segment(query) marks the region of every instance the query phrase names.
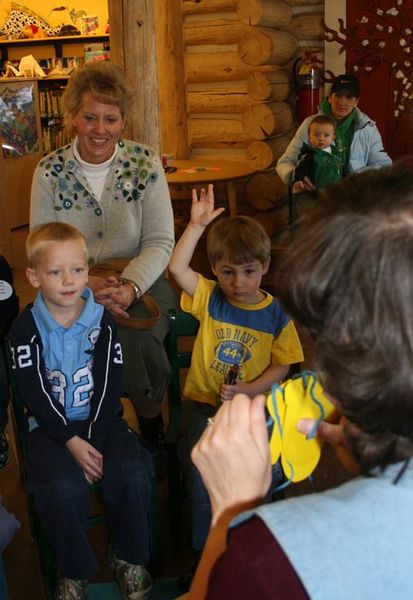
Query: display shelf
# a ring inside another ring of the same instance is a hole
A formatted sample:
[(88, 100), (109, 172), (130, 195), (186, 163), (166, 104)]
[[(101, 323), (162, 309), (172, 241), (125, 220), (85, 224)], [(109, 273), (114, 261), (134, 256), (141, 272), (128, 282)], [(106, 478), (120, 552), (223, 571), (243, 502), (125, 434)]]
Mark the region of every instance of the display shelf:
[(56, 58), (63, 58), (62, 46), (65, 44), (109, 42), (110, 38), (109, 34), (95, 35), (90, 35), (65, 36), (59, 37), (49, 37), (32, 39), (26, 38), (11, 40), (0, 40), (0, 60), (3, 65), (8, 59), (8, 48), (12, 46), (31, 46), (29, 45), (39, 46), (52, 45), (54, 47)]
[(37, 78), (11, 78), (0, 81), (0, 95), (2, 106), (0, 113), (0, 130), (1, 134), (0, 153), (0, 214), (7, 213), (7, 230), (25, 225), (29, 222), (30, 191), (32, 175), (37, 164), (42, 157), (44, 149), (40, 115), (40, 109)]

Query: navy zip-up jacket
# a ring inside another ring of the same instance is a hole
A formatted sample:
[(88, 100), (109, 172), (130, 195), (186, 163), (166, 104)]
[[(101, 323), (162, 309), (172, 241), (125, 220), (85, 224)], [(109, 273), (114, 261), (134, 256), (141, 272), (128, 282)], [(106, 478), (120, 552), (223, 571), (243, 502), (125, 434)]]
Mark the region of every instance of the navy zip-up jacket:
[(90, 412), (87, 420), (69, 420), (65, 414), (64, 407), (53, 399), (50, 383), (46, 376), (44, 361), (42, 355), (43, 345), (31, 309), (31, 303), (14, 322), (10, 330), (8, 337), (12, 368), (23, 403), (28, 408), (27, 417), (34, 416), (40, 428), (63, 444), (76, 435), (85, 439), (100, 449), (112, 424), (122, 417), (123, 409), (120, 399), (121, 395), (122, 363), (116, 324), (108, 311), (104, 309), (100, 325), (101, 329), (93, 351), (93, 365), (92, 370), (94, 385), (94, 392), (90, 402)]

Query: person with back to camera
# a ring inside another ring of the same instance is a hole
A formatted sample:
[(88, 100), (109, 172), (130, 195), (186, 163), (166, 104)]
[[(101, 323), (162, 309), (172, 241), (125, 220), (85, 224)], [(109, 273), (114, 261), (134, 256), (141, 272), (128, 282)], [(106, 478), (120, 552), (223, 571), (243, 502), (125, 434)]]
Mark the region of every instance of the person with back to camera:
[(305, 184), (309, 182), (318, 190), (326, 186), (336, 182), (342, 178), (343, 170), (343, 164), (340, 158), (334, 154), (335, 126), (335, 122), (333, 118), (325, 115), (318, 115), (313, 118), (309, 124), (308, 133), (308, 143), (304, 143), (291, 178), (292, 184), (292, 193), (299, 193), (305, 190)]
[(98, 565), (86, 533), (90, 505), (89, 484), (94, 482), (102, 492), (106, 510), (106, 519), (111, 535), (111, 560), (115, 576), (125, 600), (144, 598), (152, 587), (151, 579), (145, 567), (149, 552), (148, 515), (151, 488), (150, 484), (151, 464), (148, 452), (140, 446), (139, 439), (122, 418), (122, 406), (120, 400), (123, 359), (114, 319), (102, 305), (94, 302), (93, 293), (86, 287), (88, 272), (86, 243), (82, 234), (69, 224), (52, 222), (33, 229), (26, 241), (28, 265), (27, 276), (33, 287), (39, 290), (37, 297), (14, 322), (9, 333), (10, 356), (19, 391), (27, 409), (28, 489), (33, 496), (36, 509), (49, 541), (55, 552), (60, 575), (55, 596), (56, 600), (87, 600), (87, 579), (96, 574)]
[[(169, 264), (169, 271), (182, 289), (181, 308), (196, 317), (200, 324), (194, 345), (190, 369), (187, 375), (183, 392), (182, 438), (179, 444), (179, 451), (188, 484), (191, 511), (192, 547), (198, 557), (204, 546), (210, 524), (211, 516), (207, 493), (197, 470), (190, 460), (190, 452), (204, 430), (209, 419), (215, 414), (220, 403), (230, 402), (236, 393), (246, 393), (252, 396), (269, 390), (274, 382), (278, 382), (288, 374), (290, 365), (303, 361), (302, 348), (294, 325), (284, 311), (279, 301), (260, 288), (262, 278), (269, 270), (271, 242), (262, 226), (251, 217), (239, 216), (218, 220), (209, 230), (207, 238), (207, 253), (212, 270), (218, 281), (209, 280), (191, 269), (190, 263), (196, 246), (207, 226), (219, 216), (224, 209), (214, 209), (213, 185), (209, 185), (207, 192), (202, 188), (199, 198), (193, 189), (190, 222), (176, 245)], [(233, 373), (236, 366), (237, 382), (228, 383), (228, 379)], [(191, 577), (191, 568), (181, 586), (184, 590)], [(274, 475), (279, 483), (282, 476), (280, 466)]]
[(7, 375), (6, 360), (4, 348), (4, 339), (11, 324), (19, 312), (19, 299), (13, 286), (13, 278), (11, 269), (7, 260), (4, 256), (0, 255), (0, 469), (4, 467), (9, 463), (10, 457), (10, 451), (6, 431), (8, 420), (9, 384)]
[[(270, 483), (270, 460), (264, 411), (265, 397), (238, 395), (229, 403), (225, 403), (191, 454), (210, 495), (213, 516), (209, 537), (189, 595), (190, 600), (269, 598), (303, 600), (389, 599), (410, 600), (413, 596), (412, 556), (413, 450), (413, 269), (413, 171), (401, 165), (353, 175), (325, 189), (325, 200), (304, 219), (279, 269), (277, 289), (288, 312), (313, 335), (316, 367), (322, 384), (343, 417), (340, 425), (321, 423), (318, 436), (344, 444), (353, 457), (362, 476), (330, 490), (260, 506)], [(314, 423), (305, 418), (297, 421), (297, 430), (307, 435)], [(239, 517), (226, 538), (231, 520), (244, 510), (250, 511)]]
[[(353, 74), (343, 74), (337, 76), (332, 84), (330, 94), (320, 105), (320, 113), (332, 117), (336, 123), (335, 155), (339, 157), (343, 164), (343, 177), (367, 167), (378, 167), (390, 165), (392, 161), (384, 149), (382, 140), (376, 124), (364, 113), (357, 107), (360, 96), (360, 86), (357, 77)], [(289, 186), (301, 150), (304, 143), (308, 143), (308, 133), (309, 125), (315, 115), (311, 115), (302, 122), (284, 153), (277, 162), (276, 171), (285, 184)], [(304, 191), (315, 192), (315, 185), (310, 181), (304, 181)]]
[(115, 259), (127, 259), (120, 279), (89, 276), (89, 284), (97, 302), (104, 305), (114, 316), (137, 318), (148, 316), (142, 302), (136, 302), (148, 289), (161, 310), (161, 317), (154, 328), (145, 330), (119, 326), (119, 336), (123, 347), (125, 364), (123, 389), (134, 405), (138, 415), (141, 434), (155, 454), (160, 450), (163, 431), (161, 403), (170, 374), (170, 367), (163, 344), (168, 328), (167, 312), (176, 306), (175, 293), (165, 277), (165, 271), (174, 243), (174, 226), (172, 209), (165, 175), (160, 160), (148, 146), (122, 138), (126, 123), (132, 119), (133, 94), (121, 69), (110, 62), (91, 62), (71, 75), (63, 97), (66, 124), (75, 136), (71, 144), (55, 151), (40, 161), (33, 178), (31, 205), (31, 227), (50, 221), (69, 222), (80, 230), (86, 238), (92, 264)]

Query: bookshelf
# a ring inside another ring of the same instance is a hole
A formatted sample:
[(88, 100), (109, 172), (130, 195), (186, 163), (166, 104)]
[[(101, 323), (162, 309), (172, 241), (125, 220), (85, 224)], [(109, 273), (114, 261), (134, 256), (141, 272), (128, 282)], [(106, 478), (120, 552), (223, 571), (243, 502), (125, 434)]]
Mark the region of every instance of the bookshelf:
[(101, 35), (85, 35), (58, 37), (51, 37), (32, 39), (0, 40), (0, 68), (3, 68), (6, 61), (20, 58), (26, 54), (31, 53), (37, 60), (40, 58), (47, 58), (46, 54), (52, 53), (49, 58), (61, 58), (74, 55), (79, 56), (79, 50), (76, 46), (82, 46), (98, 42), (109, 43), (109, 34), (103, 34)]
[[(8, 224), (0, 229), (2, 240), (0, 250), (5, 243), (5, 232), (29, 223), (30, 209), (30, 194), (32, 175), (39, 160), (46, 154), (70, 141), (63, 125), (62, 97), (69, 75), (59, 74), (40, 78), (0, 78), (0, 215), (7, 213)], [(84, 61), (98, 53), (97, 47), (108, 47), (109, 35), (104, 35), (72, 36), (55, 38), (0, 40), (0, 70), (10, 61), (15, 64), (25, 55), (32, 54), (46, 72), (56, 66), (70, 66), (72, 60), (80, 68)], [(13, 94), (26, 89), (33, 102), (29, 105), (30, 123), (27, 122), (27, 105), (23, 106), (21, 110), (15, 110), (13, 103)], [(9, 108), (6, 102), (11, 98)]]
[[(0, 213), (3, 217), (2, 247), (6, 244), (9, 236), (10, 230), (27, 224), (29, 220), (31, 179), (36, 166), (43, 155), (43, 142), (41, 132), (41, 123), (39, 105), (38, 83), (36, 79), (24, 78), (12, 78), (0, 80)], [(6, 248), (4, 253), (9, 254)]]

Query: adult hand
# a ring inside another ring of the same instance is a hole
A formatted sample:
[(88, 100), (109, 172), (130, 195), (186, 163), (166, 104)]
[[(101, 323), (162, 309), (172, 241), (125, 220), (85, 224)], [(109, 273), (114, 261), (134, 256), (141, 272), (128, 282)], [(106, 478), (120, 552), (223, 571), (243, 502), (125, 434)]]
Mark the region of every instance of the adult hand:
[(66, 442), (66, 446), (82, 469), (88, 482), (89, 483), (93, 483), (99, 480), (103, 477), (103, 455), (89, 443), (78, 436), (74, 436)]
[(115, 314), (120, 314), (121, 310), (123, 314), (121, 316), (129, 317), (129, 313), (125, 312), (127, 308), (132, 305), (136, 297), (135, 290), (131, 284), (126, 282), (110, 294), (110, 298), (112, 301), (114, 306), (113, 310), (117, 310)]
[(101, 294), (106, 293), (107, 288), (114, 289), (119, 288), (123, 283), (113, 276), (106, 277), (96, 276), (89, 275), (88, 280), (88, 287), (93, 291), (94, 295), (101, 293)]
[(196, 189), (192, 189), (192, 196), (191, 217), (190, 221), (192, 225), (201, 226), (203, 229), (226, 209), (222, 208), (214, 209), (214, 201), (213, 184), (209, 184), (206, 192), (205, 188), (201, 188), (199, 200)]
[[(126, 318), (130, 317), (126, 310), (134, 299), (132, 298), (130, 300), (128, 305), (127, 301), (131, 295), (132, 296), (132, 290), (131, 286), (125, 286), (115, 277), (111, 276), (103, 278), (104, 277), (89, 276), (88, 285), (93, 292), (95, 301), (103, 305), (115, 316), (120, 316)], [(121, 294), (120, 292), (121, 288), (125, 288)]]
[(251, 400), (245, 394), (237, 394), (232, 401), (223, 404), (214, 419), (213, 425), (208, 426), (193, 450), (191, 456), (202, 477), (209, 494), (212, 508), (212, 525), (216, 524), (223, 513), (237, 513), (261, 503), (268, 491), (271, 479), (271, 469), (268, 437), (264, 411), (265, 397), (260, 395)]

